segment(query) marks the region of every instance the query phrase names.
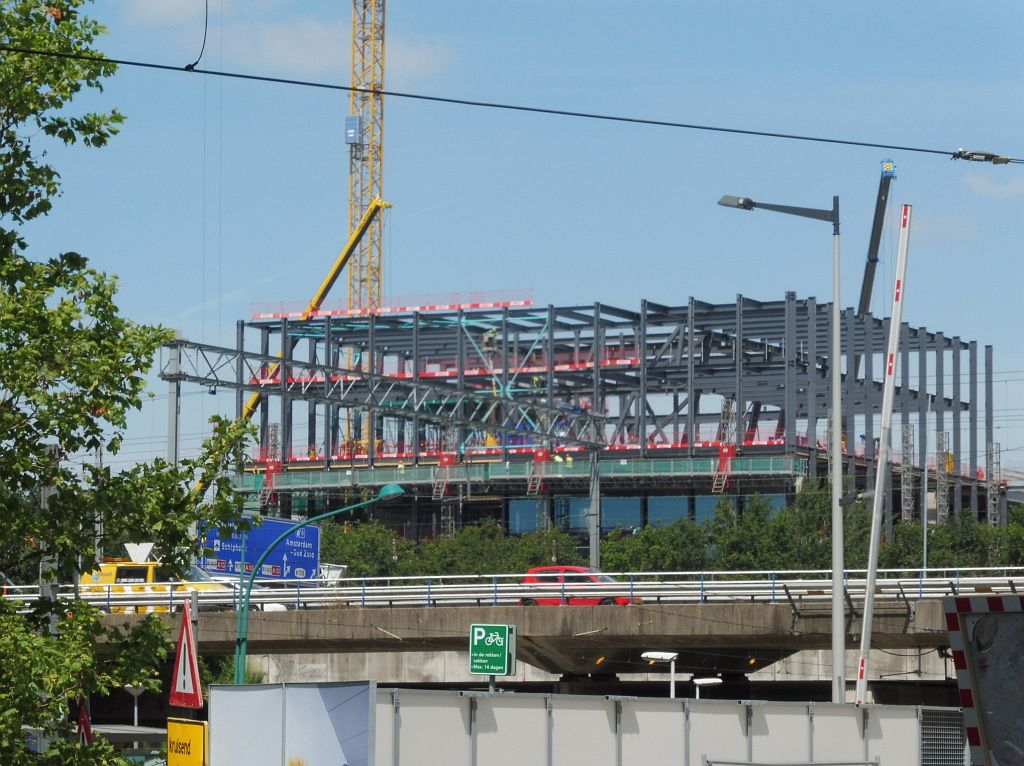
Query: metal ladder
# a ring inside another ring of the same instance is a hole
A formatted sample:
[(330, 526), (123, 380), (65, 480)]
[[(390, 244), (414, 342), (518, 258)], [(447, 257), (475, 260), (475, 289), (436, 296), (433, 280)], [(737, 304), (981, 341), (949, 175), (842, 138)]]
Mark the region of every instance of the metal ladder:
[[(723, 401), (718, 432), (720, 445), (728, 445), (734, 442), (735, 436), (735, 420), (734, 416), (735, 400), (733, 396), (727, 396)], [(723, 494), (728, 484), (732, 459), (723, 459), (720, 452), (719, 460), (713, 479), (712, 494)]]
[(264, 482), (259, 492), (258, 498), (259, 508), (266, 508), (273, 493), (272, 475), (264, 478)]
[(527, 496), (535, 496), (539, 494), (542, 487), (544, 475), (543, 467), (544, 463), (531, 463), (530, 470), (528, 477), (527, 490)]
[(439, 467), (435, 469), (432, 488), (432, 500), (437, 501), (443, 499), (447, 492), (448, 474), (448, 470), (447, 466)]
[(535, 474), (531, 474), (528, 479), (527, 495), (534, 496), (539, 494), (543, 481), (543, 477)]
[(726, 471), (719, 471), (714, 474), (713, 481), (712, 494), (723, 494), (728, 483), (729, 473)]
[(280, 470), (280, 466), (277, 460), (268, 461), (264, 475), (262, 484), (258, 493), (258, 501), (260, 509), (265, 509), (270, 505), (275, 493), (275, 476)]

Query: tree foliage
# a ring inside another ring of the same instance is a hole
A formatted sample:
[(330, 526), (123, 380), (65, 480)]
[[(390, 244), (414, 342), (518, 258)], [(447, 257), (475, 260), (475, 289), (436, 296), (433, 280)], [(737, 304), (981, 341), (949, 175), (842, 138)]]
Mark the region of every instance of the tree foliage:
[(575, 565), (585, 564), (585, 558), (578, 548), (578, 540), (560, 529), (551, 528), (546, 530), (531, 532), (514, 539), (514, 544), (509, 547), (501, 571), (503, 573), (513, 573), (524, 572), (533, 567), (556, 564)]
[(473, 574), (504, 573), (510, 556), (512, 541), (497, 522), (489, 521), (484, 523), (465, 527), (457, 534), (447, 538), (439, 538), (421, 548), (416, 564), (421, 573)]
[(402, 574), (413, 547), (411, 543), (380, 523), (372, 522), (354, 524), (347, 522), (336, 523), (328, 522), (321, 527), (320, 557), (324, 562), (341, 563), (348, 565), (346, 577), (384, 577)]
[[(155, 542), (155, 555), (171, 568), (182, 571), (195, 551), (191, 526), (200, 521), (223, 527), (239, 520), (242, 499), (231, 489), (228, 472), (249, 437), (248, 425), (217, 419), (199, 457), (173, 466), (160, 459), (119, 471), (92, 462), (96, 449), (119, 453), (129, 413), (140, 406), (155, 351), (172, 336), (165, 328), (138, 324), (123, 317), (116, 303), (117, 280), (90, 267), (87, 259), (73, 251), (35, 259), (18, 226), (48, 212), (59, 191), (59, 175), (46, 159), (46, 149), (56, 143), (103, 146), (117, 130), (120, 114), (72, 114), (72, 98), (84, 89), (98, 89), (115, 68), (92, 48), (103, 27), (79, 13), (85, 0), (0, 0), (0, 186), (0, 514), (0, 571), (70, 583), (93, 566), (101, 547), (112, 553), (112, 542)], [(85, 601), (42, 601), (31, 613), (19, 612), (7, 601), (0, 608), (0, 764), (122, 764), (104, 741), (82, 747), (71, 734), (70, 714), (77, 701), (130, 684), (156, 690), (158, 663), (166, 657), (169, 641), (159, 621), (146, 619), (125, 630), (112, 629)], [(51, 744), (41, 756), (28, 753), (25, 732), (39, 730)], [(43, 56), (11, 49), (44, 51), (60, 55)]]
[(715, 516), (710, 525), (710, 542), (713, 560), (720, 569), (735, 571), (777, 568), (784, 559), (778, 554), (773, 543), (774, 537), (771, 533), (770, 506), (760, 496), (755, 496), (742, 513), (738, 513), (730, 498), (723, 498), (716, 507)]
[(601, 554), (603, 568), (608, 571), (652, 572), (665, 571), (700, 571), (707, 568), (708, 556), (708, 544), (706, 530), (692, 520), (684, 518), (664, 526), (646, 527), (635, 534), (620, 532), (613, 533), (602, 543)]
[[(831, 494), (827, 484), (807, 483), (788, 507), (775, 509), (761, 496), (747, 498), (740, 513), (730, 498), (722, 498), (713, 520), (704, 524), (682, 517), (671, 524), (610, 533), (601, 543), (602, 570), (609, 572), (652, 572), (830, 570), (832, 550)], [(380, 524), (326, 525), (322, 533), (322, 559), (348, 565), (350, 575), (367, 577), (403, 575), (516, 574), (538, 565), (587, 563), (578, 539), (558, 528), (509, 537), (495, 521), (466, 526), (451, 537), (411, 543)], [(1007, 528), (995, 528), (964, 517), (929, 526), (929, 567), (968, 568), (1024, 565), (1024, 511), (1012, 509)], [(894, 523), (892, 537), (880, 540), (879, 565), (882, 569), (917, 570), (922, 562), (922, 527), (916, 522)], [(845, 568), (864, 569), (867, 563), (872, 511), (861, 501), (844, 509)]]
[[(6, 49), (0, 62), (0, 90), (4, 95), (0, 116), (0, 218), (22, 223), (47, 213), (59, 191), (59, 174), (45, 159), (45, 149), (38, 146), (46, 137), (65, 144), (81, 143), (93, 147), (103, 146), (116, 132), (123, 118), (116, 110), (106, 113), (69, 114), (67, 108), (74, 96), (84, 89), (102, 90), (102, 80), (114, 73), (116, 66), (104, 58), (93, 46), (94, 41), (107, 30), (79, 12), (86, 0), (3, 0), (0, 5), (0, 42)], [(20, 51), (43, 51), (55, 55), (44, 56)]]

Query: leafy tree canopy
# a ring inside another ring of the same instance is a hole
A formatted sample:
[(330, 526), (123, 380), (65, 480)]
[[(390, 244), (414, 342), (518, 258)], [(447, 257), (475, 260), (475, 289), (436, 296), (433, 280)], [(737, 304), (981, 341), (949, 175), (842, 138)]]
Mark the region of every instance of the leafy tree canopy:
[(384, 577), (402, 574), (414, 545), (383, 525), (373, 522), (352, 524), (345, 521), (338, 523), (328, 522), (321, 526), (321, 561), (347, 564), (347, 577)]
[[(119, 471), (95, 464), (90, 457), (100, 448), (115, 455), (120, 449), (129, 411), (139, 408), (155, 351), (172, 336), (165, 328), (137, 324), (123, 317), (116, 304), (117, 283), (74, 251), (33, 259), (18, 226), (47, 213), (59, 191), (59, 174), (45, 159), (48, 143), (105, 145), (123, 118), (116, 112), (75, 114), (70, 101), (84, 89), (97, 89), (115, 67), (99, 57), (92, 44), (104, 28), (79, 12), (85, 0), (0, 0), (0, 282), (0, 536), (0, 572), (34, 580), (41, 570), (47, 580), (68, 584), (93, 566), (101, 549), (113, 554), (112, 542), (154, 542), (156, 556), (173, 569), (183, 570), (194, 553), (192, 526), (201, 520), (221, 527), (239, 521), (241, 501), (231, 488), (227, 471), (240, 457), (250, 433), (247, 425), (218, 419), (199, 457), (173, 466), (160, 459)], [(42, 602), (31, 612), (18, 611), (12, 601), (0, 604), (0, 764), (122, 764), (107, 742), (82, 747), (71, 734), (70, 712), (77, 700), (132, 684), (156, 690), (158, 663), (166, 657), (168, 643), (162, 624), (150, 618), (123, 632), (112, 628), (87, 603), (74, 599)], [(41, 756), (27, 753), (25, 730), (39, 730), (51, 744)], [(33, 49), (62, 55), (40, 56), (11, 49)]]
[(67, 110), (73, 97), (84, 89), (102, 90), (102, 79), (113, 74), (117, 66), (103, 59), (93, 46), (94, 40), (106, 31), (104, 27), (79, 12), (86, 0), (3, 0), (0, 7), (0, 44), (6, 48), (49, 52), (55, 56), (43, 56), (6, 50), (0, 60), (0, 90), (4, 95), (0, 116), (0, 218), (22, 223), (47, 213), (59, 191), (59, 173), (45, 161), (45, 150), (36, 146), (42, 135), (66, 144), (82, 143), (94, 147), (104, 146), (124, 119), (118, 112), (73, 114)]

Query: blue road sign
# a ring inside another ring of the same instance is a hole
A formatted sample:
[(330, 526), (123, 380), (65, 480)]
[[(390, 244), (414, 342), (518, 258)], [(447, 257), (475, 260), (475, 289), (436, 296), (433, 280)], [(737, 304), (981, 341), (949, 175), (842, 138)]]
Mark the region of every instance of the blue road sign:
[[(279, 535), (294, 524), (290, 521), (264, 518), (263, 523), (246, 533), (236, 533), (222, 538), (215, 528), (206, 532), (204, 540), (205, 551), (199, 562), (202, 568), (215, 575), (240, 575), (242, 566), (242, 552), (244, 546), (245, 574), (250, 574), (256, 561)], [(319, 570), (320, 532), (318, 527), (312, 525), (296, 530), (285, 538), (267, 557), (257, 575), (258, 579), (290, 580), (316, 578)]]

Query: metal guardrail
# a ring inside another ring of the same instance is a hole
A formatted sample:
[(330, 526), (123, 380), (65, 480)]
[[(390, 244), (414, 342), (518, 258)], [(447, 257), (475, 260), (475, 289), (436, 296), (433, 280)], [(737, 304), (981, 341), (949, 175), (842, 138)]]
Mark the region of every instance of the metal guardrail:
[[(831, 600), (831, 578), (829, 570), (802, 571), (694, 572), (651, 572), (611, 573), (616, 582), (567, 582), (549, 585), (524, 585), (522, 574), (464, 575), (429, 577), (343, 578), (327, 586), (320, 580), (267, 583), (252, 592), (250, 601), (256, 609), (356, 607), (511, 606), (525, 599), (554, 600), (570, 604), (577, 598), (596, 599), (622, 597), (647, 604), (712, 603), (789, 603), (801, 607), (826, 606)], [(904, 601), (940, 598), (951, 595), (1003, 595), (1024, 594), (1024, 567), (975, 569), (881, 570), (876, 583), (876, 601)], [(178, 582), (141, 585), (89, 585), (80, 587), (80, 597), (108, 613), (176, 611), (190, 595), (189, 583)], [(200, 610), (233, 610), (238, 608), (237, 586), (219, 590), (198, 590)], [(40, 598), (38, 586), (6, 586), (2, 595), (26, 611)], [(864, 570), (849, 570), (845, 578), (846, 593), (855, 605), (863, 600), (866, 577)], [(60, 597), (69, 599), (75, 594), (71, 585), (60, 588)]]

